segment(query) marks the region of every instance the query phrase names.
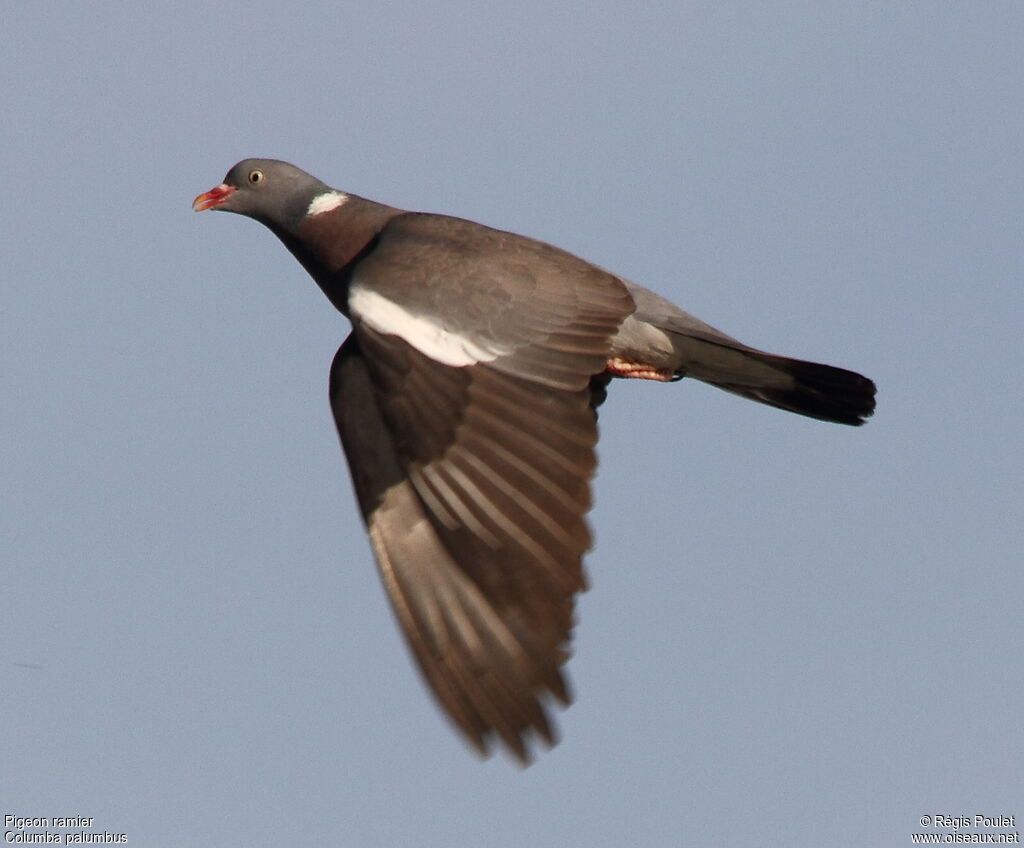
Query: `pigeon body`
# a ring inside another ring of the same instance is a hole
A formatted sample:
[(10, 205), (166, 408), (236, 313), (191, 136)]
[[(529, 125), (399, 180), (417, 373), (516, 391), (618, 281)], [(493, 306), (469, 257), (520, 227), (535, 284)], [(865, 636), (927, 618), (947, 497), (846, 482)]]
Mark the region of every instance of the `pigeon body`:
[(747, 346), (691, 316), (659, 296), (546, 243), (449, 216), (406, 212), (331, 188), (293, 165), (275, 160), (249, 159), (234, 166), (221, 185), (195, 198), (195, 210), (218, 209), (252, 217), (271, 229), (313, 277), (333, 305), (350, 319), (353, 331), (335, 356), (329, 379), (330, 403), (386, 590), (419, 667), (447, 714), (478, 750), (487, 754), (496, 736), (521, 760), (528, 760), (530, 733), (555, 743), (544, 702), (549, 695), (566, 704), (571, 699), (562, 673), (572, 629), (575, 594), (585, 588), (582, 559), (592, 540), (585, 520), (595, 464), (596, 411), (612, 378), (672, 381), (689, 376), (757, 401), (825, 421), (859, 425), (874, 411), (874, 383), (848, 370), (771, 355)]

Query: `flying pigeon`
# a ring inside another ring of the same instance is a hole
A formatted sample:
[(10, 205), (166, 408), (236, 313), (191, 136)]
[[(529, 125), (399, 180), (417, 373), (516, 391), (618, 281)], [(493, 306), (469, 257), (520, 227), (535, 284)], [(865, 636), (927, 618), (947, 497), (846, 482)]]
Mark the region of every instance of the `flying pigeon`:
[(250, 158), (233, 166), (221, 184), (194, 199), (193, 209), (230, 211), (258, 220), (278, 236), (353, 327), (330, 366), (329, 399), (384, 586), (419, 668), (444, 710), (469, 741), (485, 756), (499, 739), (520, 760), (528, 763), (535, 735), (551, 746), (556, 740), (547, 712), (551, 696), (566, 706), (571, 698), (562, 672), (573, 627), (575, 595), (586, 587), (581, 559), (592, 543), (585, 517), (591, 503), (589, 482), (595, 470), (596, 412), (613, 377), (670, 382), (690, 376), (735, 394), (823, 421), (859, 426), (875, 409), (875, 385), (862, 375), (838, 368), (777, 356), (750, 347), (689, 315), (658, 295), (546, 243), (454, 217), (404, 211), (332, 188), (288, 162)]

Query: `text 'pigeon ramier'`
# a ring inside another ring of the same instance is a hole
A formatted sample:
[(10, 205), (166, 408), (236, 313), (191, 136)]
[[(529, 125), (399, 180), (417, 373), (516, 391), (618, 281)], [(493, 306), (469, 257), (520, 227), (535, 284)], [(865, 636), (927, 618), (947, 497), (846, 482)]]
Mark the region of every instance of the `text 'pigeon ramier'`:
[(253, 158), (234, 165), (222, 184), (196, 198), (194, 210), (217, 209), (249, 216), (273, 230), (352, 325), (352, 332), (338, 351), (330, 371), (330, 402), (385, 587), (419, 666), (448, 715), (482, 753), (497, 736), (523, 761), (531, 730), (553, 745), (554, 735), (545, 711), (545, 695), (570, 701), (561, 668), (568, 656), (575, 595), (585, 587), (581, 557), (592, 543), (585, 516), (590, 506), (589, 482), (595, 468), (596, 410), (612, 377), (669, 381), (688, 376), (760, 402), (825, 421), (859, 426), (874, 410), (875, 385), (867, 378), (843, 369), (776, 356), (746, 346), (646, 290), (548, 244), (448, 216), (406, 212), (336, 190), (288, 163)]

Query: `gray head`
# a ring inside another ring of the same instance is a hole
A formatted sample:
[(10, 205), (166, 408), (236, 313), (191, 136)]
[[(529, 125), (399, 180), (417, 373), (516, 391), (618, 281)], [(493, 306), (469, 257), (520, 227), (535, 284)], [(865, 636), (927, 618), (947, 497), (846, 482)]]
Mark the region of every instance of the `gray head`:
[(192, 205), (195, 211), (214, 209), (232, 212), (253, 218), (275, 229), (289, 231), (305, 216), (313, 199), (331, 189), (313, 176), (286, 162), (272, 159), (245, 159), (231, 168), (222, 184), (197, 197)]

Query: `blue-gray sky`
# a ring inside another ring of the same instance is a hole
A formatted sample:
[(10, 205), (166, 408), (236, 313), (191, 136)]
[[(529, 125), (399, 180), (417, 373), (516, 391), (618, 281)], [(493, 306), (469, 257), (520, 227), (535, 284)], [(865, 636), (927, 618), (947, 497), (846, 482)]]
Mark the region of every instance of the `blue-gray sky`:
[[(142, 846), (327, 844), (361, 846), (906, 845), (925, 813), (1023, 815), (1022, 460), (1024, 9), (1017, 3), (467, 3), (5, 4), (0, 99), (4, 172), (0, 216), (0, 812), (34, 817), (80, 814)], [(481, 763), (448, 728), (412, 667), (376, 576), (326, 403), (327, 367), (348, 326), (270, 233), (242, 217), (192, 214), (189, 202), (243, 156), (284, 157), (338, 187), (403, 207), (452, 213), (548, 240), (665, 294), (706, 321), (764, 349), (858, 369), (879, 383), (879, 413), (864, 429), (830, 426), (752, 404), (698, 384), (616, 384), (603, 411), (590, 592), (581, 599), (571, 675), (578, 701), (558, 718), (564, 740), (524, 772), (500, 756)]]

